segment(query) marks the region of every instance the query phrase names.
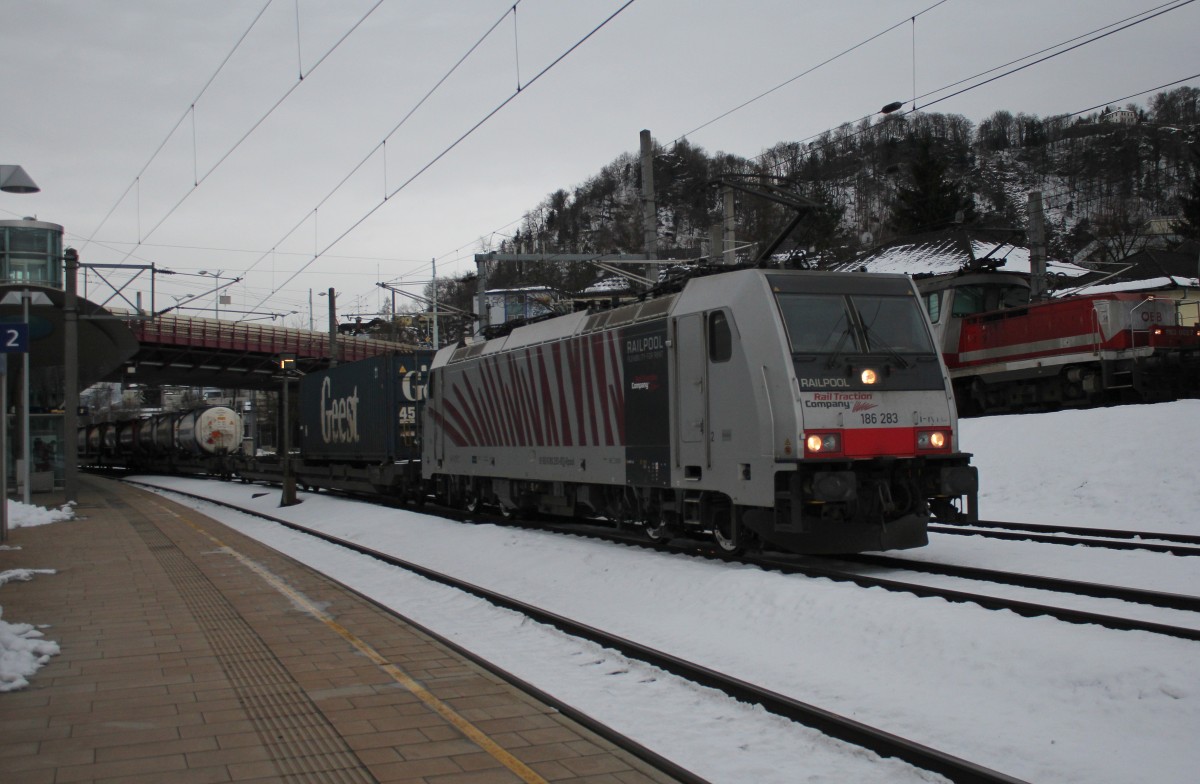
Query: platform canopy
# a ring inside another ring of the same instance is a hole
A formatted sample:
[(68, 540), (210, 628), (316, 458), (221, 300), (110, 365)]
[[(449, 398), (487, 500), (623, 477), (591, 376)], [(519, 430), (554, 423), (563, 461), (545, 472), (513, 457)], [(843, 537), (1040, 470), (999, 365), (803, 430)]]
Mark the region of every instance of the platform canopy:
[[(77, 296), (79, 385), (82, 389), (113, 375), (137, 353), (139, 344), (125, 322), (98, 305)], [(31, 370), (64, 366), (64, 293), (61, 289), (31, 284), (0, 284), (0, 323), (21, 323), (24, 319), (20, 292), (29, 291), (37, 301), (50, 304), (29, 304), (29, 349)], [(10, 354), (10, 362), (19, 358), (20, 354)]]

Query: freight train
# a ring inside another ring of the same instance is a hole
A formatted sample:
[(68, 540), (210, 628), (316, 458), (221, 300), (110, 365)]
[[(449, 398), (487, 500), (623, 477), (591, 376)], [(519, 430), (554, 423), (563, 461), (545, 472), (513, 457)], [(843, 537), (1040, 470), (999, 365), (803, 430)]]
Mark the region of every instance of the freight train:
[(134, 470), (181, 472), (199, 472), (228, 476), (234, 471), (233, 457), (242, 444), (242, 419), (236, 412), (226, 406), (205, 406), (187, 411), (162, 413), (111, 423), (97, 423), (79, 428), (77, 435), (80, 459), (85, 465), (120, 466)]
[(1049, 298), (1043, 301), (1031, 301), (1028, 275), (984, 269), (968, 269), (953, 275), (918, 277), (917, 281), (952, 380), (961, 416), (1173, 399), (1200, 394), (1200, 325), (1179, 325), (1175, 300), (1142, 293), (1104, 293)]
[[(381, 357), (306, 375), (299, 384), (299, 451), (286, 464), (299, 484), (439, 502), (471, 511), (488, 505), (506, 516), (549, 514), (642, 529), (652, 539), (708, 537), (726, 552), (757, 547), (801, 553), (839, 553), (924, 546), (929, 520), (976, 520), (977, 472), (960, 446), (952, 384), (911, 279), (897, 275), (739, 269), (688, 278), (674, 289), (605, 311), (583, 311), (526, 324), (489, 340), (461, 341), (434, 354)], [(237, 472), (243, 479), (280, 481), (279, 460), (241, 457)]]

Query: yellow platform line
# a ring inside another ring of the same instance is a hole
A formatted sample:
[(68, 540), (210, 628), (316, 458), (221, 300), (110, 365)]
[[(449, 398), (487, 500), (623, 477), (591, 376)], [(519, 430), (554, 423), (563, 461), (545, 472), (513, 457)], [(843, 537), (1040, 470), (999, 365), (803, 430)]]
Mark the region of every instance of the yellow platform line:
[(431, 693), (398, 666), (390, 662), (370, 645), (347, 629), (301, 594), (260, 564), (237, 551), (184, 515), (179, 515), (169, 509), (165, 511), (178, 517), (199, 533), (206, 537), (264, 579), (269, 585), (315, 617), (376, 664), (394, 680), (423, 702), (428, 707), (456, 727), (459, 731), (527, 784), (549, 784), (546, 780), (494, 741), (489, 736)]

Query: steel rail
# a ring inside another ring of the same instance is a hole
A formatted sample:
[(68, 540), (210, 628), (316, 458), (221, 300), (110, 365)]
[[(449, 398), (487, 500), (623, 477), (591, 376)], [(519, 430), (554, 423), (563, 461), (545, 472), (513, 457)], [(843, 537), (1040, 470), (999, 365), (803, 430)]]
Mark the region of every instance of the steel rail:
[[(1118, 550), (1140, 550), (1182, 556), (1200, 556), (1200, 547), (1190, 546), (1190, 541), (1199, 537), (1124, 531), (1106, 532), (1102, 529), (1073, 529), (1069, 527), (1011, 523), (989, 523), (981, 522), (968, 525), (948, 525), (932, 524), (928, 526), (928, 532), (962, 536), (976, 536), (1013, 541), (1031, 541), (1041, 543), (1065, 545), (1081, 545)], [(1177, 543), (1173, 544), (1161, 544), (1143, 541), (1128, 541), (1144, 537)], [(1054, 531), (1064, 535), (1053, 535)]]
[(892, 556), (862, 554), (858, 555), (838, 556), (838, 560), (854, 563), (998, 583), (1028, 588), (1075, 594), (1089, 597), (1113, 599), (1163, 608), (1200, 612), (1200, 596), (1160, 592), (1136, 588), (984, 568), (906, 559)]

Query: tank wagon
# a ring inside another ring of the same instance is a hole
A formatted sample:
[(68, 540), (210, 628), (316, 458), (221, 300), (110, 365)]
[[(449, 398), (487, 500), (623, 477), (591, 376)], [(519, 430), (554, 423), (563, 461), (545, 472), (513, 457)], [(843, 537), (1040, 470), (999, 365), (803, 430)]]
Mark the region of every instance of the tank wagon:
[(81, 461), (93, 465), (155, 471), (199, 471), (228, 474), (232, 469), (228, 458), (240, 448), (242, 437), (242, 419), (236, 412), (226, 406), (206, 406), (182, 412), (166, 412), (134, 419), (88, 425), (78, 430), (78, 441)]
[(958, 444), (957, 418), (950, 380), (912, 282), (906, 276), (742, 269), (689, 279), (678, 292), (600, 312), (581, 312), (519, 327), (504, 337), (443, 348), (430, 366), (422, 443), (422, 472), (441, 499), (469, 508), (490, 503), (508, 515), (529, 512), (603, 517), (620, 524), (641, 525), (652, 538), (704, 534), (729, 552), (760, 541), (793, 552), (826, 553), (913, 547), (925, 544), (929, 518), (974, 520), (978, 476)]
[(1060, 297), (1031, 303), (1028, 276), (980, 269), (954, 275), (920, 279), (918, 283), (952, 379), (960, 412), (965, 415), (1103, 404), (1165, 400), (1200, 394), (1200, 325), (1178, 325), (1176, 301), (1140, 293), (1110, 293)]

